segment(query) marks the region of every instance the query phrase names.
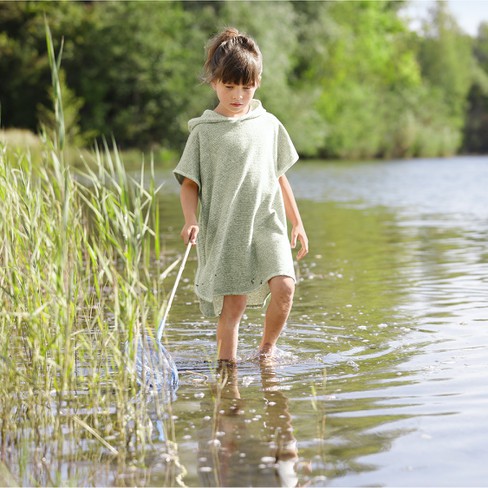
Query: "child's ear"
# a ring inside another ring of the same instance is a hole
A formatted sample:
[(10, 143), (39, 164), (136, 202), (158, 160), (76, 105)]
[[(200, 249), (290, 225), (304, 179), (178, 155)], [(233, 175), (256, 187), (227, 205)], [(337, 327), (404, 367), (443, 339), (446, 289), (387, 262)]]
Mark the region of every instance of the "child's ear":
[(217, 85), (216, 81), (211, 81), (210, 84), (213, 90), (216, 91), (216, 85)]

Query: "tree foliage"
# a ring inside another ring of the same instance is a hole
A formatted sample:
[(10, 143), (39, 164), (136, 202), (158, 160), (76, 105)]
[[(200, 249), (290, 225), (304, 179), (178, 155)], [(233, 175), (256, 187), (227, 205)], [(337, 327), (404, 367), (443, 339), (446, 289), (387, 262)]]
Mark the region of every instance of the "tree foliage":
[(444, 2), (436, 2), (421, 33), (412, 32), (399, 12), (404, 1), (299, 1), (261, 2), (221, 1), (114, 1), (60, 2), (38, 1), (0, 2), (0, 124), (5, 127), (22, 127), (37, 131), (40, 123), (49, 125), (50, 96), (50, 77), (45, 41), (45, 19), (49, 23), (54, 40), (63, 43), (62, 80), (65, 85), (65, 109), (69, 116), (70, 125), (67, 135), (73, 144), (84, 144), (97, 136), (113, 134), (122, 146), (145, 148), (163, 147), (179, 151), (187, 138), (187, 120), (213, 104), (214, 93), (199, 81), (206, 40), (226, 25), (233, 25), (256, 38), (264, 55), (263, 81), (258, 94), (266, 107), (283, 121), (302, 155), (311, 157), (350, 158), (434, 156), (452, 154), (459, 150), (487, 151), (484, 134), (488, 125), (488, 26), (484, 26), (475, 40), (463, 34)]
[(466, 120), (466, 124), (464, 128), (464, 148), (471, 152), (488, 154), (488, 140), (487, 136), (488, 132), (488, 23), (483, 23), (480, 26), (477, 38), (474, 41), (474, 53), (476, 61), (475, 68), (475, 75), (467, 100), (468, 104)]

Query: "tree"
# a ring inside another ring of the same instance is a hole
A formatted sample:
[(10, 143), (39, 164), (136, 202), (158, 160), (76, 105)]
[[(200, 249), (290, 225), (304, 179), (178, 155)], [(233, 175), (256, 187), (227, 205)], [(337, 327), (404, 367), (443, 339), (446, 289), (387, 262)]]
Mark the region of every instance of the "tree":
[(474, 42), (473, 52), (476, 60), (474, 79), (468, 98), (468, 107), (466, 117), (466, 124), (464, 130), (464, 141), (463, 148), (465, 152), (472, 153), (488, 153), (488, 140), (486, 136), (488, 133), (488, 23), (482, 23), (479, 28), (478, 34)]
[(459, 129), (463, 127), (467, 96), (472, 83), (474, 63), (472, 52), (471, 39), (462, 32), (455, 19), (449, 11), (447, 2), (437, 0), (430, 12), (430, 17), (423, 27), (423, 37), (420, 43), (419, 58), (423, 77), (449, 109), (452, 124)]
[[(409, 34), (391, 2), (318, 2), (309, 4), (302, 12), (304, 16), (302, 36), (307, 47), (303, 54), (303, 60), (300, 67), (302, 76), (321, 87), (321, 93), (316, 107), (326, 124), (320, 152), (322, 156), (354, 159), (374, 157), (396, 152), (389, 147), (392, 129), (397, 123), (399, 114), (392, 111), (392, 104), (403, 97), (403, 91), (420, 85), (420, 72), (413, 53), (405, 41)], [(396, 103), (395, 110), (400, 104)]]
[(192, 25), (193, 16), (184, 10), (180, 4), (169, 2), (96, 2), (89, 7), (85, 31), (77, 47), (77, 56), (65, 63), (69, 85), (86, 101), (82, 114), (82, 125), (84, 129), (93, 128), (102, 134), (113, 134), (122, 145), (128, 146), (147, 147), (155, 143), (171, 147), (182, 143), (186, 134), (186, 123), (189, 116), (200, 109), (203, 97), (199, 94), (198, 75), (203, 60), (201, 56), (204, 34)]

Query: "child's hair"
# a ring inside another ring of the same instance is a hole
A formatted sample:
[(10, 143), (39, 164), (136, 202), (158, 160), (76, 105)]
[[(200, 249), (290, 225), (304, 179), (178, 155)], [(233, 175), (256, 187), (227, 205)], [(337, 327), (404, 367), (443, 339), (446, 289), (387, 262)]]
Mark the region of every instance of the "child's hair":
[(208, 83), (215, 81), (220, 81), (224, 83), (241, 84), (247, 86), (254, 85), (258, 85), (261, 77), (262, 69), (262, 56), (259, 48), (256, 42), (250, 37), (241, 33), (236, 28), (228, 28), (211, 39), (207, 46), (207, 57), (204, 68), (203, 80)]

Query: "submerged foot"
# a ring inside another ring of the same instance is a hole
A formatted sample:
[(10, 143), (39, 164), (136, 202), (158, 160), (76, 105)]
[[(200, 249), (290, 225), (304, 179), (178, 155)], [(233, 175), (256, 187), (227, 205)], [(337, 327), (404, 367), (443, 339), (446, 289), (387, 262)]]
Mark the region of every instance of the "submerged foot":
[(284, 351), (275, 346), (268, 348), (260, 348), (250, 355), (247, 359), (254, 362), (259, 362), (266, 365), (276, 365), (294, 363), (299, 359), (295, 355), (289, 352)]
[(260, 349), (258, 352), (258, 359), (262, 366), (263, 365), (270, 365), (268, 366), (276, 365), (278, 362), (277, 353), (276, 355), (277, 349), (278, 348), (272, 347), (274, 348), (264, 349)]
[(263, 343), (259, 348), (259, 355), (265, 357), (269, 358), (274, 356), (277, 349), (276, 346), (269, 343)]

